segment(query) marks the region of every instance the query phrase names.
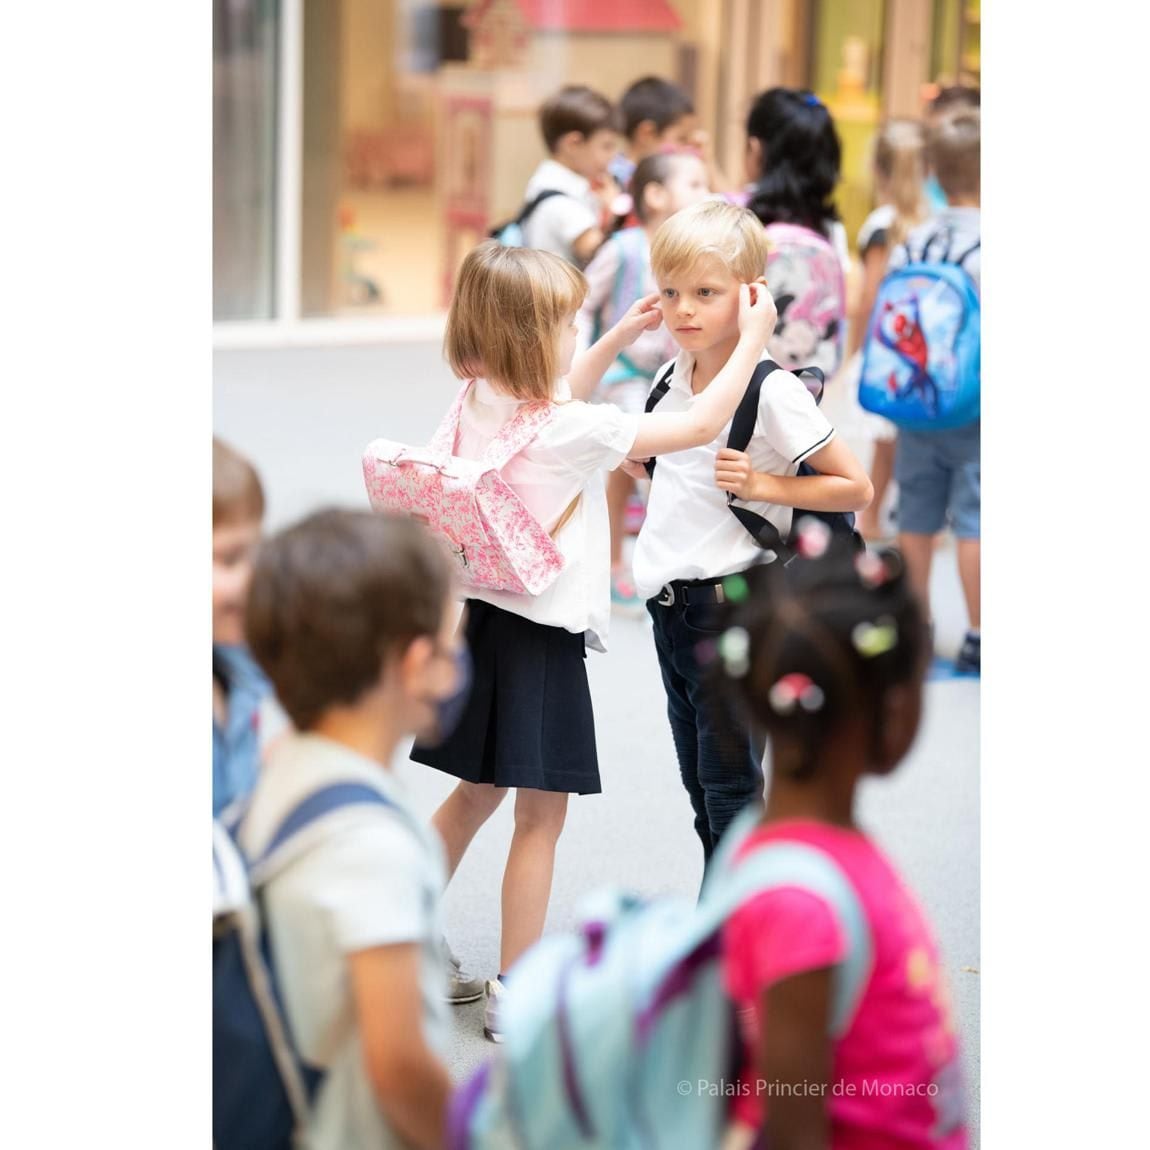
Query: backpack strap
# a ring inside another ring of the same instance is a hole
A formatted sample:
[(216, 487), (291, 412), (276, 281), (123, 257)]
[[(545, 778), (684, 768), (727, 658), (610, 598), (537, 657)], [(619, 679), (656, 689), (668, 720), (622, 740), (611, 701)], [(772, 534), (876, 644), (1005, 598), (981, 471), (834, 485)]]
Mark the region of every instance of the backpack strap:
[(454, 452), (463, 404), (469, 391), (474, 384), (474, 380), (467, 380), (463, 384), (452, 405), (437, 428), (429, 444), (429, 450), (445, 457), (450, 457)]
[[(762, 385), (766, 378), (780, 366), (772, 360), (765, 360), (757, 365), (747, 390), (733, 418), (727, 447), (742, 452), (749, 446), (757, 420)], [(733, 515), (763, 550), (773, 552), (785, 565), (794, 557), (794, 552), (783, 539), (776, 526), (768, 519), (736, 504), (735, 494), (727, 491), (727, 505)], [(818, 404), (821, 400), (824, 383), (823, 373), (818, 368), (807, 368), (794, 372), (798, 377), (809, 376), (817, 386), (817, 392), (811, 389)]]
[(555, 196), (559, 196), (567, 194), (557, 189), (545, 189), (524, 205), (514, 222), (522, 226), (540, 205), (545, 201)]
[(285, 815), (261, 853), (250, 866), (251, 883), (254, 890), (263, 887), (290, 862), (299, 856), (302, 833), (328, 815), (351, 806), (380, 806), (399, 811), (398, 806), (375, 788), (363, 783), (349, 781), (334, 784), (318, 789), (305, 797)]
[(954, 261), (959, 267), (962, 267), (965, 260), (973, 253), (980, 248), (980, 238), (960, 256)]
[[(670, 381), (673, 375), (675, 363), (673, 361), (656, 383), (649, 394), (644, 409), (645, 414), (650, 414), (670, 389)], [(644, 465), (649, 477), (654, 475), (656, 460), (653, 456)]]
[(739, 861), (715, 901), (715, 911), (723, 910), (723, 921), (747, 900), (767, 891), (792, 887), (810, 892), (829, 904), (847, 940), (846, 955), (834, 969), (829, 1033), (838, 1039), (849, 1029), (870, 979), (874, 963), (874, 943), (865, 910), (854, 886), (838, 864), (826, 851), (806, 843), (781, 841), (764, 844)]
[(553, 418), (556, 406), (549, 402), (523, 402), (512, 416), (490, 441), (481, 458), (484, 466), (501, 470), (511, 458), (526, 447)]

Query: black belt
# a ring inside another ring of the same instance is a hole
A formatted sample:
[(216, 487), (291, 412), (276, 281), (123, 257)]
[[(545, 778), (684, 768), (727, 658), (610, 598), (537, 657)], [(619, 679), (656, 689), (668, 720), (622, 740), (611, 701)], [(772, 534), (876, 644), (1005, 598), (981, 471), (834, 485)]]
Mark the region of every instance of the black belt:
[(675, 580), (665, 585), (657, 596), (653, 597), (653, 602), (663, 607), (699, 605), (712, 605), (726, 603), (726, 597), (723, 587), (724, 580), (729, 577), (723, 577), (718, 579), (697, 581)]

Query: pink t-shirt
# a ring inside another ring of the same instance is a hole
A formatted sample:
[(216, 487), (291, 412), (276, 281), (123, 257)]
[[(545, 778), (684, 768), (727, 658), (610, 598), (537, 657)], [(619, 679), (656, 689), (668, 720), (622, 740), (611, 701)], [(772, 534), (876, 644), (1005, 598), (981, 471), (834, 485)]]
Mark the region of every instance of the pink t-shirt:
[[(886, 858), (865, 835), (815, 822), (794, 820), (758, 829), (741, 849), (740, 857), (764, 843), (781, 840), (811, 844), (831, 856), (850, 880), (861, 901), (869, 923), (874, 949), (873, 970), (853, 1021), (834, 1045), (831, 1077), (825, 1092), (834, 1150), (964, 1149), (968, 1146), (963, 1082), (951, 1007), (934, 942), (920, 909)], [(750, 898), (729, 918), (723, 933), (725, 984), (737, 1007), (744, 1050), (740, 1087), (734, 1102), (733, 1118), (758, 1129), (773, 1087), (760, 1081), (755, 1059), (765, 1019), (758, 1016), (761, 991), (792, 975), (837, 964), (845, 955), (848, 941), (832, 907), (816, 894), (794, 888), (782, 888)]]

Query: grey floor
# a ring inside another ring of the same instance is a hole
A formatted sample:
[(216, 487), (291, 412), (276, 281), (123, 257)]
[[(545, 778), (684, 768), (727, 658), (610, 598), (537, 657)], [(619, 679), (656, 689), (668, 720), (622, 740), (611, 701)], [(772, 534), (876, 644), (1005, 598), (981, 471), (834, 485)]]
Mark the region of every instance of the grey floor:
[[(366, 440), (379, 435), (415, 442), (426, 441), (454, 386), (435, 346), (413, 344), (382, 347), (216, 352), (214, 429), (254, 459), (269, 489), (269, 525), (275, 527), (323, 503), (363, 505), (359, 457)], [(609, 654), (589, 656), (604, 794), (573, 799), (559, 849), (547, 930), (561, 930), (571, 922), (578, 898), (598, 886), (616, 884), (647, 893), (698, 890), (702, 856), (694, 835), (690, 806), (677, 774), (658, 670), (646, 619), (614, 619)], [(980, 696), (977, 680), (931, 682), (923, 730), (910, 757), (891, 779), (865, 784), (861, 819), (900, 868), (936, 929), (953, 997), (971, 1098), (972, 1145), (977, 1145), (979, 1041), (979, 746)], [(511, 831), (510, 801), (481, 830), (447, 893), (445, 907), (451, 942), (468, 967), (488, 978), (498, 971), (499, 887)], [(938, 553), (934, 579), (934, 600), (939, 650), (953, 655), (965, 625), (952, 548)], [(481, 1036), (481, 1004), (455, 1008), (451, 1071), (461, 1078), (492, 1052)], [(452, 781), (405, 761), (398, 765), (420, 808), (429, 815), (450, 790)], [(841, 433), (867, 459), (855, 409), (832, 386), (823, 405)]]

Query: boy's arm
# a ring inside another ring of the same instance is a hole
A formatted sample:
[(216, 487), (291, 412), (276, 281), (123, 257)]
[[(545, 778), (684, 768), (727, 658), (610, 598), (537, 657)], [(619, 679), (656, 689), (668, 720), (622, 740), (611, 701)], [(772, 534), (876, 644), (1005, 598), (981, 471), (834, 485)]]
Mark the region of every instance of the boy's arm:
[(865, 471), (849, 447), (837, 437), (806, 460), (820, 474), (813, 476), (780, 476), (754, 471), (747, 453), (724, 448), (719, 451), (716, 461), (716, 484), (723, 490), (731, 492), (740, 500), (831, 512), (852, 512), (864, 510), (873, 498), (873, 487)]
[(708, 443), (716, 437), (734, 414), (766, 344), (773, 332), (777, 316), (774, 302), (764, 283), (757, 282), (739, 286), (739, 340), (728, 361), (687, 410), (673, 413), (650, 412), (639, 417), (638, 432), (628, 455), (635, 459), (679, 451)]
[(444, 1146), (446, 1114), (452, 1084), (446, 1068), (427, 1046), (423, 1033), (422, 1000), (419, 975), (420, 945), (414, 942), (376, 947), (348, 955), (354, 1009), (359, 1025), (364, 1060), (368, 1076), (381, 1109), (404, 1140), (423, 1150), (439, 1150)]
[(831, 1143), (826, 1100), (831, 1088), (831, 1046), (828, 1034), (832, 968), (824, 967), (779, 980), (763, 991), (759, 1003), (760, 1017), (770, 1019), (759, 1046), (758, 1068), (762, 1079), (772, 1087), (767, 1106), (763, 1132), (771, 1150), (829, 1150)]

